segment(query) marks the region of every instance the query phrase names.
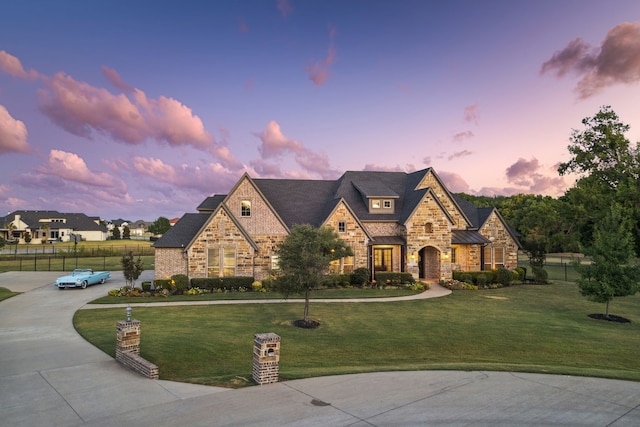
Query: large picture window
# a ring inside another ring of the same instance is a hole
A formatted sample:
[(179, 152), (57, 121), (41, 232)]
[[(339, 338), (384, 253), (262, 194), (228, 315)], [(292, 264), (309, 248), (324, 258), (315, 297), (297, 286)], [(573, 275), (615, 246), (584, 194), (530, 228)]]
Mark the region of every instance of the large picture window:
[(332, 274), (349, 274), (353, 272), (354, 266), (354, 256), (349, 256), (337, 260), (333, 260), (330, 262), (329, 271)]
[(208, 248), (208, 262), (207, 273), (208, 277), (224, 277), (235, 276), (236, 260), (236, 252), (235, 248)]

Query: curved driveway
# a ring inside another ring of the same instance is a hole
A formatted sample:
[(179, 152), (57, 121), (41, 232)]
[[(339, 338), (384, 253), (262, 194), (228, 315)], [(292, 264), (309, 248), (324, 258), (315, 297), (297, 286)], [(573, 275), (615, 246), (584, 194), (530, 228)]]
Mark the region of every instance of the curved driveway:
[[(577, 377), (497, 372), (421, 371), (346, 375), (298, 380), (234, 390), (146, 379), (122, 367), (110, 357), (83, 340), (72, 327), (73, 313), (84, 306), (86, 302), (122, 284), (117, 271), (107, 284), (76, 290), (58, 291), (52, 284), (59, 273), (10, 273), (0, 273), (0, 286), (26, 293), (0, 302), (0, 426), (248, 426), (348, 426), (485, 425), (640, 426), (640, 383)], [(144, 272), (141, 281), (151, 277), (153, 272)]]

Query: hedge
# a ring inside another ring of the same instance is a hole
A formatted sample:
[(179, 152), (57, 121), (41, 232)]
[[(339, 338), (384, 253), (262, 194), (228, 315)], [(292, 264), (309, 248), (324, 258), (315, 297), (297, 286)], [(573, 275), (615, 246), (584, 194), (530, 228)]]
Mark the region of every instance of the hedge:
[(412, 284), (416, 281), (411, 273), (389, 272), (375, 272), (375, 279), (378, 284), (385, 284), (398, 285), (408, 283)]
[(191, 279), (191, 287), (205, 288), (211, 290), (222, 289), (233, 290), (237, 290), (241, 288), (248, 290), (252, 290), (252, 283), (256, 280), (252, 277), (248, 276), (228, 276), (230, 277), (195, 278)]

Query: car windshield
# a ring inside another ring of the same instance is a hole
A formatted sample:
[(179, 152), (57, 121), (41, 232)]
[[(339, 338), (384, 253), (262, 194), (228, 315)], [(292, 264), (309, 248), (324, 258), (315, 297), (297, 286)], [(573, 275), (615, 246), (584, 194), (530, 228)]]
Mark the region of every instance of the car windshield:
[(73, 275), (82, 275), (91, 274), (94, 272), (90, 269), (75, 269), (72, 274)]

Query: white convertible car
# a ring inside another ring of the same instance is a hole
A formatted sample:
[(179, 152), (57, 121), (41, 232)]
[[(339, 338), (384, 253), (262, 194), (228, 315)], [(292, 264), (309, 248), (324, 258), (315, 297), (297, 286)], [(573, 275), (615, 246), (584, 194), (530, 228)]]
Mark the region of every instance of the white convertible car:
[(56, 279), (56, 286), (61, 290), (73, 287), (80, 287), (84, 289), (89, 285), (104, 283), (110, 276), (110, 272), (105, 271), (101, 272), (95, 272), (91, 269), (76, 269), (69, 275), (60, 277)]

